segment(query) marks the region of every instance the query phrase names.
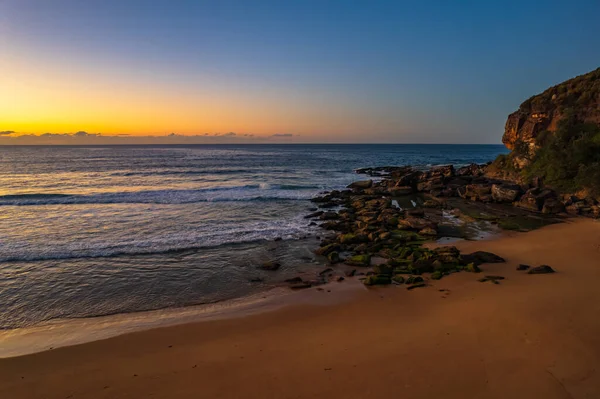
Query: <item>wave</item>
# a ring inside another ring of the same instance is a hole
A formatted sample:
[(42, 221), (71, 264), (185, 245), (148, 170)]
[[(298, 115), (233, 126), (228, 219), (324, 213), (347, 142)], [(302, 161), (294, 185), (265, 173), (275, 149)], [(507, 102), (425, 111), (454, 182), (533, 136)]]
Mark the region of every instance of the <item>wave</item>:
[(39, 261), (91, 258), (102, 258), (124, 256), (134, 256), (178, 253), (207, 248), (213, 248), (225, 245), (231, 245), (275, 240), (275, 238), (290, 239), (298, 239), (313, 231), (314, 227), (308, 227), (305, 219), (300, 216), (292, 219), (264, 221), (245, 223), (227, 228), (216, 228), (210, 231), (185, 230), (141, 238), (132, 236), (86, 242), (73, 241), (66, 244), (50, 244), (46, 247), (37, 245), (24, 247), (5, 245), (0, 258), (0, 262)]
[(324, 188), (314, 185), (282, 185), (262, 183), (261, 184), (203, 189), (134, 191), (130, 192), (100, 193), (86, 195), (72, 194), (54, 194), (38, 193), (7, 195), (0, 196), (0, 206), (51, 205), (87, 204), (108, 204), (131, 203), (162, 204), (182, 204), (200, 202), (288, 200), (304, 200), (312, 198), (317, 192)]

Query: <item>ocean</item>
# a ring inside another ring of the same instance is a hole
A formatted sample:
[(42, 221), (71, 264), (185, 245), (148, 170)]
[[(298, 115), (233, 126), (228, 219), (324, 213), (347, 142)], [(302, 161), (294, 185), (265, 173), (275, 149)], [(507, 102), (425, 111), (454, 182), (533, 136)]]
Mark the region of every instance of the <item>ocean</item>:
[[(420, 167), (448, 164), (484, 163), (507, 151), (502, 145), (199, 145), (191, 146), (23, 147), (0, 147), (0, 329), (7, 330), (33, 326), (48, 320), (83, 318), (219, 302), (261, 292), (302, 271), (321, 269), (324, 265), (312, 252), (318, 244), (319, 230), (304, 217), (314, 205), (308, 200), (322, 191), (343, 188), (352, 181), (365, 178), (353, 173), (356, 168), (387, 165), (414, 165)], [(281, 270), (273, 272), (260, 270), (259, 265), (273, 258), (282, 264)]]

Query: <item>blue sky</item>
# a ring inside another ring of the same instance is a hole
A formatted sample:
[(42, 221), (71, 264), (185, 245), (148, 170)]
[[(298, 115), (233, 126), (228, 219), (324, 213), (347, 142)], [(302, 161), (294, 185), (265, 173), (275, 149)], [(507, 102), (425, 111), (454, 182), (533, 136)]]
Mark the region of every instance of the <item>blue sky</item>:
[[(0, 45), (7, 56), (0, 64), (3, 80), (11, 80), (10, 90), (0, 94), (0, 104), (11, 104), (0, 109), (0, 129), (34, 133), (83, 130), (114, 134), (121, 132), (134, 135), (165, 134), (174, 131), (183, 134), (234, 132), (262, 135), (289, 133), (306, 142), (392, 142), (499, 143), (506, 116), (528, 97), (552, 85), (600, 66), (600, 2), (596, 1), (422, 1), (278, 1), (0, 0)], [(48, 99), (32, 105), (29, 101), (35, 97)]]

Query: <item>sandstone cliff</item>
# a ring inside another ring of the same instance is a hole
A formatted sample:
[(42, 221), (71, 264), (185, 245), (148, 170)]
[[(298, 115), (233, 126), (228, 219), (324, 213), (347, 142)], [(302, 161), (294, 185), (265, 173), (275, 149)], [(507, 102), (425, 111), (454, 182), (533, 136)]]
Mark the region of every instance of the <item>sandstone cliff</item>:
[(582, 122), (590, 122), (600, 125), (600, 68), (593, 71), (566, 81), (550, 88), (541, 93), (530, 98), (521, 104), (518, 110), (509, 115), (502, 140), (506, 147), (512, 150), (515, 146), (522, 145), (528, 146), (530, 150), (535, 150), (537, 146), (536, 139), (541, 131), (555, 131), (558, 123), (567, 112), (573, 112), (575, 117)]

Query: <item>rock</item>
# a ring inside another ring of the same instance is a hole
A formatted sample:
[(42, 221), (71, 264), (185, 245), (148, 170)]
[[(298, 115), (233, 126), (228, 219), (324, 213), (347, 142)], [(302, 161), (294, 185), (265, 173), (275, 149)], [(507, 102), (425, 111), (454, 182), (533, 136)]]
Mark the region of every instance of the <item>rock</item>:
[(521, 271), (527, 270), (531, 268), (529, 267), (531, 266), (523, 264), (519, 264), (516, 269), (516, 270)]
[(305, 289), (310, 288), (313, 286), (308, 282), (302, 282), (297, 284), (291, 285), (290, 286), (291, 289), (294, 290)]
[(389, 190), (389, 194), (393, 197), (396, 197), (408, 195), (412, 194), (413, 191), (412, 187), (408, 186), (397, 186)]
[(437, 208), (441, 207), (441, 203), (433, 200), (426, 200), (422, 205), (423, 208)]
[(365, 267), (370, 265), (371, 257), (370, 255), (366, 254), (362, 255), (357, 255), (353, 256), (348, 259), (344, 262), (348, 265), (355, 266), (363, 266)]
[(580, 214), (581, 210), (581, 209), (585, 207), (585, 203), (583, 201), (579, 201), (571, 204), (567, 206), (566, 207), (565, 209), (567, 213), (572, 215), (576, 215)]
[(406, 218), (399, 221), (399, 227), (412, 228), (410, 229), (421, 230), (427, 228), (432, 228), (433, 230), (436, 226), (435, 223), (425, 219), (410, 216)]
[(497, 184), (493, 184), (491, 190), (492, 198), (497, 202), (506, 202), (511, 203), (515, 201), (521, 193), (521, 189), (519, 185)]
[(436, 280), (438, 280), (442, 278), (443, 277), (443, 273), (441, 271), (437, 271), (431, 274), (431, 279)]
[(553, 273), (555, 272), (550, 266), (546, 265), (542, 265), (540, 266), (534, 267), (528, 270), (527, 274), (544, 274)]
[(477, 281), (481, 282), (485, 282), (489, 281), (495, 284), (498, 284), (498, 280), (502, 280), (506, 279), (502, 276), (491, 275), (487, 275)]
[(337, 212), (332, 211), (328, 211), (321, 214), (319, 217), (322, 220), (334, 220), (339, 219), (339, 216)]
[(321, 247), (314, 251), (318, 255), (328, 256), (330, 253), (334, 252), (338, 252), (341, 248), (339, 244), (333, 243)]
[(405, 280), (406, 279), (402, 276), (400, 275), (396, 275), (392, 277), (392, 282), (393, 282), (397, 284), (404, 284)]
[(407, 216), (418, 217), (423, 217), (425, 214), (424, 210), (420, 208), (413, 208), (415, 209), (410, 209), (406, 211)]
[(466, 263), (473, 263), (477, 266), (481, 264), (488, 263), (503, 263), (506, 261), (501, 257), (489, 252), (481, 251), (477, 251), (470, 254), (463, 255), (461, 256), (462, 260)]
[(458, 176), (480, 176), (484, 174), (485, 172), (485, 165), (481, 165), (475, 164), (474, 163), (467, 166), (459, 168), (456, 172), (455, 174)]
[(429, 174), (433, 177), (450, 177), (454, 176), (455, 172), (454, 167), (453, 165), (445, 165), (443, 166), (437, 166), (432, 168), (429, 172)]
[(347, 188), (354, 189), (360, 189), (362, 190), (371, 188), (373, 184), (373, 180), (365, 180), (363, 181), (358, 181), (354, 182), (347, 186)]
[(337, 282), (341, 282), (345, 280), (346, 279), (342, 276), (339, 276), (336, 280)]
[(427, 285), (423, 282), (420, 282), (413, 284), (407, 287), (407, 290), (412, 290), (416, 288), (423, 287), (424, 287)]
[(428, 236), (435, 236), (437, 235), (437, 231), (434, 229), (430, 227), (427, 227), (419, 231), (420, 236), (421, 235)]
[(344, 234), (340, 235), (338, 239), (339, 239), (340, 243), (345, 244), (352, 244), (364, 242), (368, 240), (364, 235), (360, 234), (346, 233), (348, 234)]
[(357, 271), (356, 269), (351, 269), (353, 270), (348, 271), (345, 273), (347, 277), (351, 277), (355, 276)]
[(303, 282), (302, 278), (298, 276), (299, 277), (295, 277), (284, 280), (284, 282), (292, 284), (302, 283)]
[(555, 197), (555, 193), (551, 190), (541, 190), (538, 188), (532, 188), (525, 193), (514, 205), (520, 208), (536, 212), (539, 212), (542, 208), (543, 204), (550, 198)]
[(466, 271), (474, 273), (478, 273), (482, 271), (481, 270), (475, 263), (469, 263), (465, 268)]
[(325, 269), (320, 272), (319, 271), (319, 276), (323, 276), (327, 274), (328, 273), (332, 272), (334, 270), (331, 268), (327, 268)]
[(382, 275), (392, 275), (393, 269), (392, 267), (384, 263), (380, 264), (378, 264), (373, 267), (373, 270), (375, 274)]
[(391, 277), (386, 275), (371, 275), (366, 278), (363, 283), (368, 286), (377, 285), (386, 285), (391, 284)]
[(491, 194), (491, 187), (486, 184), (470, 184), (463, 187), (459, 187), (457, 190), (458, 195), (463, 198), (467, 199), (476, 200), (480, 199)]
[(316, 212), (315, 212), (305, 216), (306, 219), (315, 218), (320, 216), (323, 215), (324, 212), (322, 211), (318, 211)]
[(281, 266), (281, 264), (279, 262), (275, 261), (268, 261), (264, 263), (263, 263), (261, 267), (264, 270), (273, 271), (278, 270)]
[(411, 276), (406, 279), (406, 284), (412, 284), (424, 282), (424, 279), (420, 276)]
[(335, 252), (332, 252), (327, 255), (328, 261), (332, 264), (338, 263), (341, 261), (339, 255), (339, 253), (334, 251)]
[(564, 204), (557, 199), (555, 198), (549, 198), (544, 201), (542, 209), (542, 213), (547, 214), (554, 214), (563, 212), (565, 209)]
[(260, 277), (256, 277), (251, 279), (250, 278), (249, 282), (256, 283), (264, 282), (264, 279)]

